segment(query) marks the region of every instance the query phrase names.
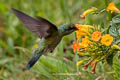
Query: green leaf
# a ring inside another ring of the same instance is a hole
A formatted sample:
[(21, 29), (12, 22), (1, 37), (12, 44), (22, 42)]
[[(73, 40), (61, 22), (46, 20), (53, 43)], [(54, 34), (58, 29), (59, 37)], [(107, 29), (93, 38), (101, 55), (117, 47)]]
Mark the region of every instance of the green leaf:
[(120, 22), (120, 15), (118, 15), (112, 18), (112, 22), (115, 24), (119, 24)]
[(7, 58), (0, 58), (0, 65), (4, 65), (9, 62), (12, 61), (11, 59)]
[(5, 14), (7, 9), (7, 7), (4, 3), (0, 2), (0, 13)]
[(106, 26), (104, 26), (104, 22), (102, 21), (100, 25), (102, 29), (103, 28)]
[(116, 40), (115, 44), (116, 42), (116, 44), (120, 43), (120, 39), (117, 39), (119, 40)]
[(120, 34), (119, 33), (117, 29), (117, 25), (113, 24), (111, 24), (109, 30), (109, 34), (115, 37), (116, 37)]
[(109, 66), (112, 68), (113, 63), (113, 59), (115, 51), (111, 52), (109, 56), (108, 56), (106, 60)]
[(118, 18), (114, 17), (113, 19), (112, 17), (112, 22), (116, 24), (119, 23), (120, 23), (120, 18)]

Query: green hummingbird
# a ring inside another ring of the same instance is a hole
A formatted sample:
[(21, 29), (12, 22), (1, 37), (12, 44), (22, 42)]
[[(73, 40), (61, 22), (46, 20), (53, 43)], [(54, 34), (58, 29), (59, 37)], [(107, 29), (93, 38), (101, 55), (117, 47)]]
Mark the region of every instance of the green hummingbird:
[(63, 37), (71, 33), (76, 30), (77, 30), (77, 29), (74, 24), (68, 23), (69, 24), (65, 24), (59, 27), (57, 27), (49, 21), (41, 17), (37, 18), (33, 18), (30, 16), (18, 10), (12, 8), (13, 13), (16, 15), (26, 28), (34, 33), (40, 38), (41, 38), (39, 46), (35, 51), (34, 54), (28, 63), (26, 67), (27, 70), (28, 68), (28, 70), (37, 62), (41, 55), (47, 52), (53, 52), (53, 51), (60, 42)]

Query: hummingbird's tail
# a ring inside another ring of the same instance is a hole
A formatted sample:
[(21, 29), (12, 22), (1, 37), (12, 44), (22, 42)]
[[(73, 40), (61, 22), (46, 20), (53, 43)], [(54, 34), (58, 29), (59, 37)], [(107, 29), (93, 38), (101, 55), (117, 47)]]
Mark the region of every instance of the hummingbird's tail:
[(35, 52), (31, 59), (28, 63), (26, 67), (27, 70), (29, 70), (38, 60), (43, 53), (45, 53), (45, 49), (41, 50), (40, 52), (36, 51)]

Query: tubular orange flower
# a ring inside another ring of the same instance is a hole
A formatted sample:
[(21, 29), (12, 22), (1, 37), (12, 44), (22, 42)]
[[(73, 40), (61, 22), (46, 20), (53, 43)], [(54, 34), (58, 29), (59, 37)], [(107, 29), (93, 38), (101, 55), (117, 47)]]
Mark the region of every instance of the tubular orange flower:
[(105, 34), (107, 35), (102, 36), (101, 43), (107, 46), (111, 45), (112, 41), (113, 41), (113, 37), (108, 34)]
[(75, 30), (76, 34), (77, 41), (81, 38), (79, 37), (86, 35), (86, 33), (84, 33), (79, 30), (77, 30), (76, 32)]
[(87, 29), (91, 28), (95, 28), (93, 26), (89, 25), (82, 25), (76, 24), (75, 27), (79, 29), (83, 28)]
[(81, 36), (90, 35), (90, 34), (87, 29), (81, 28), (80, 30), (74, 31), (76, 32), (77, 40), (79, 40)]
[(90, 33), (88, 31), (89, 28), (95, 28), (93, 26), (87, 25), (80, 25), (76, 24), (76, 28), (80, 29), (74, 32), (76, 32), (77, 40), (78, 41), (79, 40), (81, 36), (90, 35)]
[(92, 40), (96, 41), (100, 41), (99, 40), (101, 37), (101, 32), (97, 31), (93, 32), (92, 36)]
[(94, 12), (98, 9), (96, 8), (93, 8), (89, 9), (83, 12), (83, 14), (79, 16), (83, 19), (85, 19), (85, 15), (86, 16), (90, 13)]
[(79, 49), (79, 43), (73, 42), (73, 46), (72, 47), (74, 52), (78, 51)]
[(114, 2), (113, 2), (109, 3), (109, 4), (107, 8), (107, 11), (111, 11), (111, 13), (115, 12), (120, 13), (120, 11), (116, 6)]
[(83, 33), (86, 33), (87, 35), (91, 35), (90, 34), (87, 29), (83, 28), (82, 27), (79, 31)]
[(86, 38), (82, 38), (82, 40), (81, 44), (83, 47), (84, 48), (88, 47), (89, 44), (91, 44), (91, 41), (88, 40), (88, 37), (84, 37)]

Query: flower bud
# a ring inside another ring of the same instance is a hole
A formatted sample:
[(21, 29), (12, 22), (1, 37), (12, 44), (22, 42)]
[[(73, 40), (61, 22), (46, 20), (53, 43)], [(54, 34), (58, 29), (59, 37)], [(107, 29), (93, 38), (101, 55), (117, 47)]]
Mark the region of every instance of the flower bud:
[(93, 7), (93, 8), (87, 10), (83, 12), (83, 14), (79, 16), (83, 19), (85, 19), (85, 17), (90, 13), (97, 11), (97, 8)]
[(117, 45), (115, 44), (110, 48), (115, 49), (119, 49), (120, 51), (120, 47)]
[(82, 60), (76, 63), (77, 66), (79, 66), (84, 63), (84, 62), (88, 60), (89, 59), (85, 59), (83, 60)]

